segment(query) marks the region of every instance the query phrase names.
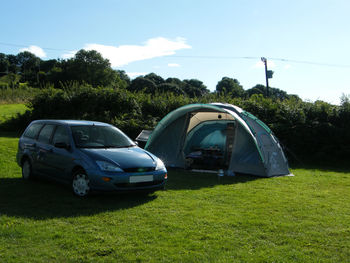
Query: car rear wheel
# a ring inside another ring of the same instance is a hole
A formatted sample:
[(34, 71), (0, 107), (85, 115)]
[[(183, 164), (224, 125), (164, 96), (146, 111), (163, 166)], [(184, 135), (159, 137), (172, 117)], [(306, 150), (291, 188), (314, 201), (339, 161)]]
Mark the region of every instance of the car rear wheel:
[(90, 190), (90, 182), (88, 177), (84, 171), (83, 171), (80, 170), (75, 173), (74, 174), (72, 182), (72, 188), (73, 192), (76, 196), (83, 197), (87, 196), (89, 194)]
[(32, 169), (30, 161), (27, 159), (23, 161), (22, 166), (22, 177), (25, 181), (26, 180), (32, 179), (33, 175), (32, 173)]

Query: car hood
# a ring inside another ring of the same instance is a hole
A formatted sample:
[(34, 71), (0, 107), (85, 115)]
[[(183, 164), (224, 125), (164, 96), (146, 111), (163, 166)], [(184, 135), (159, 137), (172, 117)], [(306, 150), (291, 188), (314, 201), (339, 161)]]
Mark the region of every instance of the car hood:
[(91, 158), (96, 161), (99, 160), (108, 161), (116, 164), (123, 169), (127, 168), (150, 167), (156, 167), (156, 157), (152, 155), (146, 151), (138, 147), (130, 147), (128, 148), (115, 148), (99, 149), (81, 148), (80, 150)]

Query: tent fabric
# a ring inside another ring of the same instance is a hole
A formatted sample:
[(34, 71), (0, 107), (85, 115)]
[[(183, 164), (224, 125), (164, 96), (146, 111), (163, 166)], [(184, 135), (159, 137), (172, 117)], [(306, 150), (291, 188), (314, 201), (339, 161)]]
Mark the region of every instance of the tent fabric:
[(145, 149), (161, 158), (167, 166), (186, 168), (187, 162), (187, 158), (191, 157), (196, 158), (196, 156), (200, 157), (202, 153), (219, 153), (212, 157), (224, 158), (224, 162), (219, 162), (220, 165), (225, 165), (228, 172), (244, 173), (267, 177), (281, 175), (286, 175), (290, 173), (287, 160), (277, 139), (267, 125), (253, 115), (236, 106), (230, 104), (214, 103), (212, 104), (192, 104), (181, 107), (166, 115), (158, 124), (151, 134), (146, 144)]

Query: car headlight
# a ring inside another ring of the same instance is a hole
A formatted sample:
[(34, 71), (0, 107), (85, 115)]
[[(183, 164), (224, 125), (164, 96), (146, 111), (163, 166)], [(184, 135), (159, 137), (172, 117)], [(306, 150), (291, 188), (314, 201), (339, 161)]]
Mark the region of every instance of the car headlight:
[(123, 170), (119, 167), (109, 162), (103, 161), (96, 161), (96, 163), (102, 171), (115, 172), (123, 172)]
[(156, 162), (156, 170), (160, 170), (165, 169), (165, 166), (161, 159), (158, 158)]

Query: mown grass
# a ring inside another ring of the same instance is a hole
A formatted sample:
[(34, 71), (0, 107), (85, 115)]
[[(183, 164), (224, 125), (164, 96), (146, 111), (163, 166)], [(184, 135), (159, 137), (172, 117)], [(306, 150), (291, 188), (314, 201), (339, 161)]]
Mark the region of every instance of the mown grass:
[(12, 118), (17, 116), (17, 114), (23, 114), (28, 108), (24, 105), (26, 104), (0, 104), (0, 124)]
[(169, 179), (166, 191), (159, 191), (151, 195), (129, 194), (98, 194), (85, 199), (80, 199), (73, 196), (67, 187), (41, 180), (27, 182), (20, 179), (20, 169), (15, 162), (15, 157), (18, 139), (13, 137), (0, 137), (0, 262), (350, 262), (350, 173), (316, 169), (293, 169), (295, 177), (261, 178), (247, 176), (225, 177), (220, 182), (215, 174), (196, 174), (179, 170), (169, 170)]

